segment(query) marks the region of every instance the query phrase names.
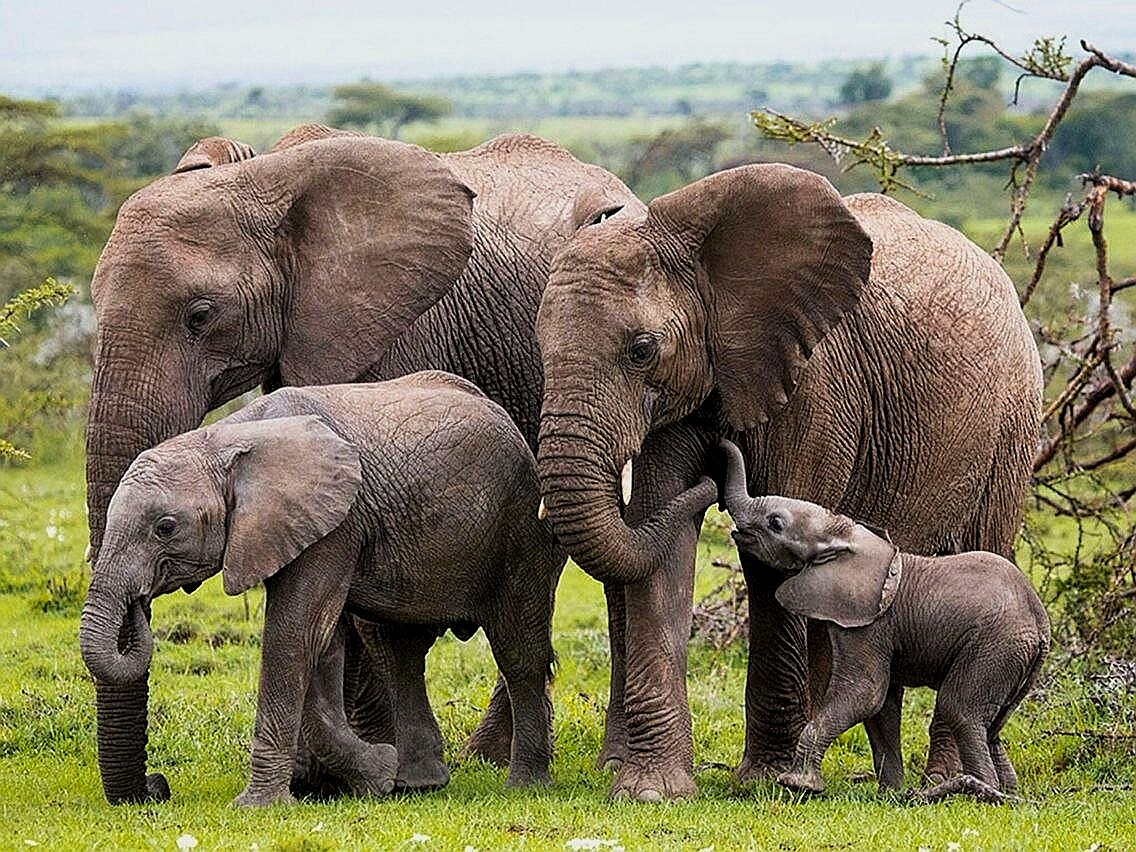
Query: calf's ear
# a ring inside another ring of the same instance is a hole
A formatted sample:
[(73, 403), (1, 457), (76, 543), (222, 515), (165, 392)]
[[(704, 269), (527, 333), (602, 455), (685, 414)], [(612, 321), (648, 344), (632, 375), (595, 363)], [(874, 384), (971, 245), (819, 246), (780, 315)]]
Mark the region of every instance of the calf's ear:
[(282, 569), (310, 546), (337, 528), (345, 519), (356, 498), (362, 480), (358, 448), (339, 436), (317, 416), (307, 415), (231, 424), (223, 421), (209, 428), (209, 437), (227, 477), (229, 512), (227, 522), (228, 534), (222, 569), (225, 593), (237, 595)]

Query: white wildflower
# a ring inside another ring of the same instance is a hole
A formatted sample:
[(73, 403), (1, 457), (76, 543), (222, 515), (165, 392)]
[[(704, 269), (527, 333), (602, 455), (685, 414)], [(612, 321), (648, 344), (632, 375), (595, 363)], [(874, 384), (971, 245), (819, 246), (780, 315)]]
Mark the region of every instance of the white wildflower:
[(947, 843), (947, 852), (961, 852), (961, 844), (953, 841)]
[(318, 821), (312, 828), (312, 831), (316, 833), (321, 832), (325, 829), (325, 825), (322, 821)]
[(430, 841), (431, 837), (430, 835), (419, 833), (414, 833), (408, 840), (409, 843), (425, 843)]
[(597, 850), (603, 848), (609, 848), (614, 852), (623, 852), (624, 848), (617, 839), (583, 838), (572, 838), (565, 843), (566, 847), (573, 850)]
[(39, 842), (33, 839), (24, 839), (24, 845), (31, 847), (39, 846), (40, 844)]
[(45, 533), (47, 538), (51, 539), (55, 539), (58, 533), (58, 529), (54, 524), (50, 524), (45, 527)]
[(186, 850), (196, 848), (198, 845), (198, 840), (193, 836), (187, 833), (177, 837), (176, 841), (176, 845), (179, 850)]

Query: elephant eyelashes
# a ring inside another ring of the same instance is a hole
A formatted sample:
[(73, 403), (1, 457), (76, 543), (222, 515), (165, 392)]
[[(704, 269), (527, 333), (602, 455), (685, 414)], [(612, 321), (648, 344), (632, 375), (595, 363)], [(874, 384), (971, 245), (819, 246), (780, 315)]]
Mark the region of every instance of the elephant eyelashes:
[(193, 301), (190, 306), (187, 312), (185, 322), (188, 329), (194, 335), (200, 334), (208, 324), (214, 312), (214, 306), (210, 301), (203, 299)]
[(770, 515), (767, 519), (767, 526), (770, 531), (774, 533), (781, 533), (784, 529), (784, 523), (781, 517), (777, 515)]
[(160, 539), (168, 539), (177, 531), (177, 521), (172, 517), (166, 516), (159, 519), (154, 526), (154, 533)]
[(652, 334), (642, 333), (634, 337), (628, 347), (628, 358), (634, 366), (643, 366), (650, 362), (658, 353), (658, 341)]

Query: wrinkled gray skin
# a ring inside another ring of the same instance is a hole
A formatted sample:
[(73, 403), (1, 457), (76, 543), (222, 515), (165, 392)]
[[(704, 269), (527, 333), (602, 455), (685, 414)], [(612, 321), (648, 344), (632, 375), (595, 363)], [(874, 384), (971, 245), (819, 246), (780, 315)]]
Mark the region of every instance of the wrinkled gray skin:
[[(255, 386), (305, 385), (389, 378), (422, 369), (443, 369), (469, 378), (509, 412), (532, 449), (536, 444), (543, 376), (533, 324), (551, 257), (578, 227), (618, 211), (641, 212), (642, 204), (610, 173), (578, 161), (558, 146), (530, 136), (506, 135), (467, 152), (436, 156), (409, 145), (304, 124), (263, 154), (227, 139), (205, 139), (187, 152), (176, 173), (148, 185), (125, 202), (91, 283), (99, 330), (87, 436), (87, 482), (92, 554), (101, 551), (107, 503), (124, 470), (141, 451), (197, 426), (208, 411)], [(103, 776), (108, 797), (117, 802), (163, 797), (144, 777), (146, 706), (145, 678), (128, 687), (97, 684), (99, 728), (106, 731)], [(395, 729), (390, 697), (370, 676), (356, 636), (348, 631), (348, 682), (358, 681), (348, 715), (359, 733), (371, 741), (397, 741), (416, 732)], [(507, 696), (500, 680), (485, 717), (466, 747), (495, 762), (507, 761), (511, 736)], [(404, 632), (390, 638), (381, 658), (421, 657), (435, 637)], [(437, 785), (434, 760), (399, 768), (409, 787)], [(389, 672), (383, 680), (397, 696), (400, 686)]]
[[(981, 548), (1008, 555), (1018, 523), (1039, 423), (1041, 376), (1038, 354), (1011, 283), (995, 262), (957, 232), (881, 195), (856, 195), (842, 199), (822, 177), (786, 166), (761, 164), (715, 174), (653, 201), (645, 213), (582, 228), (555, 258), (536, 322), (546, 381), (537, 461), (546, 505), (567, 552), (588, 572), (606, 582), (613, 653), (612, 697), (602, 759), (619, 768), (612, 793), (648, 800), (693, 794), (691, 728), (684, 681), (698, 519), (668, 528), (654, 512), (716, 465), (708, 456), (721, 435), (734, 438), (747, 457), (751, 490), (806, 498), (892, 530), (901, 548), (930, 554)], [(736, 773), (744, 780), (782, 771), (791, 761), (808, 708), (807, 667), (816, 691), (824, 682), (823, 640), (806, 645), (806, 621), (775, 603), (776, 575), (742, 557), (751, 598), (745, 751)], [(958, 764), (948, 732), (940, 719), (934, 727), (928, 774), (952, 776)], [(620, 498), (627, 460), (633, 460), (630, 506)]]
[[(264, 580), (267, 590), (259, 696), (251, 753), (251, 779), (236, 803), (251, 806), (292, 801), (289, 785), (299, 730), (318, 759), (359, 794), (384, 795), (395, 786), (399, 759), (393, 746), (367, 744), (350, 731), (343, 706), (344, 631), (351, 616), (437, 634), (450, 627), (465, 638), (482, 626), (506, 681), (514, 719), (509, 785), (550, 782), (551, 704), (545, 691), (552, 667), (551, 620), (555, 585), (564, 559), (546, 522), (537, 521), (538, 489), (534, 458), (509, 416), (466, 381), (446, 373), (424, 372), (381, 383), (280, 389), (207, 428), (179, 435), (141, 454), (128, 469), (109, 506), (104, 544), (95, 564), (79, 635), (83, 658), (100, 683), (131, 683), (146, 676), (153, 642), (142, 612), (152, 599), (223, 572), (225, 591), (233, 596)], [(421, 666), (405, 674), (421, 699), (397, 710), (426, 715), (416, 723), (425, 741), (406, 743), (440, 755), (441, 737), (426, 697)]]
[(1049, 644), (1050, 629), (1044, 607), (1027, 578), (1007, 559), (984, 551), (930, 558), (900, 552), (886, 536), (810, 502), (775, 496), (752, 498), (747, 494), (744, 461), (737, 447), (727, 442), (728, 472), (724, 501), (735, 522), (734, 542), (749, 559), (788, 578), (777, 588), (776, 599), (790, 612), (826, 623), (832, 651), (832, 670), (826, 694), (802, 732), (791, 767), (777, 778), (781, 784), (801, 792), (820, 793), (825, 785), (819, 769), (826, 749), (837, 736), (862, 721), (868, 733), (880, 788), (904, 789), (900, 726), (904, 686), (928, 686), (938, 690), (934, 714), (950, 728), (959, 749), (962, 771), (1008, 794), (1016, 791), (1017, 777), (999, 736), (1006, 719), (1032, 687)]

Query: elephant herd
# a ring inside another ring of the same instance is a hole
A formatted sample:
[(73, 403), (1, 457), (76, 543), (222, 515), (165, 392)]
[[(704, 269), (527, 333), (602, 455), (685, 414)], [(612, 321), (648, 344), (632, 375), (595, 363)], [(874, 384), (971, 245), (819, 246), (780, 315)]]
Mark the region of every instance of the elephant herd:
[[(727, 480), (723, 438), (739, 447), (747, 493), (792, 495), (887, 531), (903, 553), (931, 555), (983, 550), (1010, 557), (1039, 428), (1042, 379), (1038, 354), (1011, 283), (996, 262), (957, 232), (879, 194), (840, 197), (823, 177), (781, 164), (745, 166), (711, 175), (644, 205), (614, 176), (535, 136), (505, 135), (466, 152), (437, 155), (404, 143), (304, 124), (262, 153), (217, 137), (194, 144), (172, 174), (143, 187), (124, 204), (92, 278), (98, 334), (86, 444), (92, 575), (80, 643), (95, 680), (100, 776), (112, 803), (168, 797), (165, 779), (145, 768), (151, 597), (223, 572), (227, 592), (267, 580), (264, 655), (294, 656), (287, 714), (267, 715), (263, 672), (246, 804), (286, 800), (291, 790), (326, 786), (372, 793), (445, 784), (437, 727), (425, 697), (421, 660), (441, 631), (485, 628), (502, 674), (466, 751), (510, 766), (515, 784), (546, 780), (549, 734), (546, 639), (552, 592), (567, 555), (605, 585), (611, 653), (610, 697), (598, 765), (614, 772), (612, 794), (649, 802), (695, 794), (691, 725), (685, 679), (696, 544), (703, 514)], [(785, 772), (836, 664), (825, 625), (778, 601), (784, 575), (752, 548), (739, 547), (750, 607), (742, 781)], [(935, 712), (926, 775), (935, 780), (957, 776), (971, 750), (947, 712)], [(442, 546), (444, 509), (433, 504), (425, 474), (450, 498), (465, 494), (462, 534)], [(258, 386), (268, 394), (223, 422), (198, 429), (208, 411)], [(409, 541), (430, 556), (420, 575), (399, 569)], [(527, 595), (512, 595), (511, 569), (528, 573)], [(416, 456), (397, 440), (415, 438), (429, 451)], [(302, 570), (307, 564), (350, 566), (339, 572)], [(934, 574), (912, 588), (937, 592)]]

